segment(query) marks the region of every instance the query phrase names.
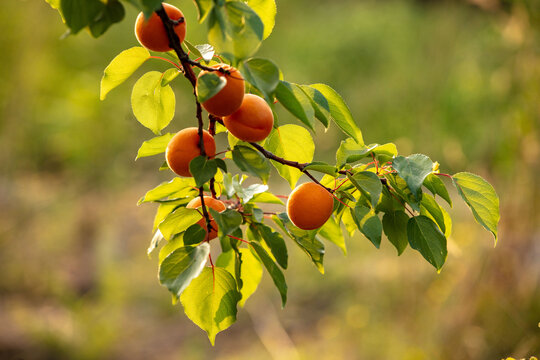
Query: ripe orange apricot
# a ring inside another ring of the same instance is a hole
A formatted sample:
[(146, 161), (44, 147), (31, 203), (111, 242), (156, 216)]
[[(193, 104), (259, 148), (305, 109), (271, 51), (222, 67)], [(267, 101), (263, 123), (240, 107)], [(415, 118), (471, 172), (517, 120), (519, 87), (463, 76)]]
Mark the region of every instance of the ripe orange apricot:
[(334, 201), (332, 195), (326, 189), (315, 183), (311, 182), (302, 184), (295, 188), (291, 193), (288, 199), (286, 208), (289, 219), (299, 228), (305, 230), (311, 230), (319, 228), (328, 220), (332, 213)]
[(272, 130), (274, 120), (272, 110), (265, 100), (258, 96), (253, 94), (245, 94), (242, 104), (239, 109), (230, 115), (223, 118), (224, 125), (233, 135), (241, 140), (249, 142), (255, 142), (263, 140), (269, 135)]
[[(222, 68), (230, 72), (230, 75), (218, 71), (212, 72), (221, 77), (225, 77), (227, 81), (225, 87), (218, 92), (218, 93), (208, 100), (202, 103), (202, 105), (210, 114), (221, 117), (229, 115), (236, 111), (241, 106), (244, 95), (244, 79), (241, 73), (237, 69), (226, 64), (217, 64), (210, 67), (217, 69)], [(200, 78), (203, 74), (209, 73), (207, 71), (203, 71), (199, 75)]]
[[(166, 160), (170, 169), (180, 176), (190, 177), (192, 176), (189, 170), (189, 163), (196, 157), (201, 155), (199, 144), (198, 128), (194, 127), (182, 129), (176, 134), (175, 134), (169, 142), (166, 149)], [(203, 139), (206, 156), (211, 157), (215, 156), (216, 147), (214, 138), (205, 130), (203, 130)]]
[[(225, 204), (221, 201), (213, 198), (209, 196), (204, 196), (205, 208), (211, 208), (219, 212), (223, 212), (226, 208)], [(209, 233), (207, 239), (211, 240), (217, 237), (218, 226), (211, 216), (211, 226), (212, 228)], [(200, 197), (196, 197), (189, 202), (186, 207), (189, 208), (197, 208), (201, 207), (201, 201)], [(196, 223), (207, 231), (207, 225), (204, 217)]]
[[(161, 18), (154, 12), (147, 20), (142, 12), (141, 12), (138, 16), (135, 23), (135, 35), (140, 44), (146, 48), (158, 52), (164, 52), (172, 50), (169, 45), (169, 41)], [(163, 2), (163, 6), (170, 19), (177, 20), (183, 18), (183, 14), (179, 9), (172, 5)], [(180, 42), (183, 42), (186, 34), (186, 22), (184, 21), (174, 26), (175, 32), (179, 38)]]

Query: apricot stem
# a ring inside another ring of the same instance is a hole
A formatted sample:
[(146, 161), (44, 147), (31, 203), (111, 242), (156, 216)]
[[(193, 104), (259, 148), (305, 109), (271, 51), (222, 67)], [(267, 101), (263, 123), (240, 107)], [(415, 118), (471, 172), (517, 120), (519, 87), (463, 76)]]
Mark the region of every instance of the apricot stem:
[(157, 59), (168, 62), (169, 63), (176, 67), (179, 71), (183, 72), (183, 69), (177, 64), (171, 60), (162, 57), (156, 56), (150, 56), (151, 59)]

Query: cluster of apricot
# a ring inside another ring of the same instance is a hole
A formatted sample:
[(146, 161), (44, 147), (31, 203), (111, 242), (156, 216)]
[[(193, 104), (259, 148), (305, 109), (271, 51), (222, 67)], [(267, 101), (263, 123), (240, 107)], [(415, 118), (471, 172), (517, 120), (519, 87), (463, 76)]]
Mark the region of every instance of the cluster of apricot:
[[(212, 72), (226, 80), (225, 86), (215, 95), (202, 103), (202, 107), (210, 114), (219, 118), (230, 133), (239, 139), (248, 142), (258, 142), (263, 140), (271, 133), (274, 122), (273, 112), (267, 102), (262, 98), (254, 94), (245, 94), (244, 78), (237, 69), (226, 64), (211, 65)], [(291, 194), (287, 203), (287, 213), (292, 222), (301, 229), (309, 230), (321, 227), (331, 215), (333, 208), (333, 196), (325, 189), (316, 183), (306, 183), (297, 187)], [(189, 164), (194, 158), (201, 155), (200, 142), (198, 128), (190, 127), (179, 131), (170, 141), (166, 149), (166, 161), (171, 170), (181, 176), (190, 177)], [(135, 34), (140, 44), (150, 50), (161, 52), (172, 50), (161, 18), (154, 12), (148, 19), (140, 12), (135, 25)], [(169, 18), (175, 22), (174, 29), (181, 43), (186, 37), (186, 24), (182, 12), (177, 8), (169, 4), (163, 3), (163, 7)], [(203, 143), (206, 156), (212, 158), (216, 153), (216, 145), (213, 137), (208, 131), (203, 130)], [(219, 212), (223, 211), (227, 208), (224, 203), (209, 196), (204, 196), (205, 205)], [(207, 237), (209, 241), (217, 236), (217, 224), (211, 218), (211, 230)], [(201, 200), (198, 196), (188, 203), (187, 208), (201, 208)], [(205, 219), (201, 219), (198, 224), (207, 230)], [(199, 72), (199, 78), (210, 71), (210, 69)]]

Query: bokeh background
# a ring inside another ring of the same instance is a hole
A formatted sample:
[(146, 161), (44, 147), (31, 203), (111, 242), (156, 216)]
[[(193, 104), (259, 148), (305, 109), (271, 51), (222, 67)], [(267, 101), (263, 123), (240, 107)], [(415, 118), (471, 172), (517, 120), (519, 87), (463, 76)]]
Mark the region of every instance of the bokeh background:
[[(0, 13), (0, 336), (0, 359), (299, 359), (495, 359), (540, 355), (540, 334), (540, 4), (537, 0), (387, 1), (279, 0), (276, 28), (257, 55), (274, 59), (289, 81), (306, 84), (323, 81), (338, 90), (347, 101), (368, 142), (395, 142), (403, 156), (419, 151), (440, 162), (442, 172), (473, 171), (491, 181), (501, 198), (500, 242), (494, 249), (492, 236), (480, 227), (452, 190), (454, 223), (446, 265), (439, 274), (410, 247), (400, 258), (386, 240), (379, 251), (360, 235), (349, 239), (347, 258), (331, 243), (326, 247), (326, 275), (320, 275), (298, 248), (291, 246), (290, 268), (286, 271), (290, 297), (286, 309), (280, 309), (279, 297), (268, 276), (238, 315), (238, 323), (219, 335), (213, 349), (202, 331), (186, 318), (180, 306), (172, 306), (167, 291), (156, 281), (157, 258), (146, 258), (155, 207), (135, 205), (143, 192), (172, 177), (171, 172), (156, 172), (162, 158), (134, 160), (139, 144), (153, 135), (135, 121), (130, 109), (130, 90), (137, 75), (99, 102), (99, 83), (104, 66), (121, 50), (137, 45), (132, 29), (136, 13), (128, 6), (126, 20), (95, 41), (87, 32), (60, 40), (65, 30), (58, 14), (42, 0), (3, 0)], [(177, 114), (168, 132), (196, 123), (188, 83), (176, 80)], [(343, 135), (332, 127), (315, 135), (317, 159), (331, 161)], [(205, 43), (205, 28), (198, 25), (192, 0), (169, 0), (184, 11), (188, 24), (188, 39), (193, 43)], [(280, 194), (290, 191), (273, 173), (271, 186)], [(137, 73), (166, 67), (154, 60)], [(279, 112), (281, 122), (292, 121), (285, 112)]]

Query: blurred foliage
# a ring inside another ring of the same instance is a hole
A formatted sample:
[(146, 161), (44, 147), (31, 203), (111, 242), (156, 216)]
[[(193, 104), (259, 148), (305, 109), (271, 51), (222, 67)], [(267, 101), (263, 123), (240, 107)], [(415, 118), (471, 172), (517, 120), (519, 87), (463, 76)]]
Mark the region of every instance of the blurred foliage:
[[(262, 290), (248, 302), (237, 323), (217, 339), (216, 348), (210, 348), (205, 335), (171, 305), (167, 294), (155, 280), (155, 259), (147, 260), (145, 251), (150, 239), (154, 208), (134, 206), (144, 190), (172, 177), (171, 173), (152, 171), (161, 165), (159, 158), (134, 161), (139, 143), (152, 135), (134, 120), (129, 105), (129, 85), (114, 90), (103, 103), (99, 101), (99, 82), (103, 69), (117, 53), (136, 44), (132, 29), (136, 13), (127, 5), (125, 22), (114, 26), (98, 41), (85, 32), (59, 40), (65, 29), (58, 14), (43, 1), (18, 1), (2, 3), (0, 49), (0, 252), (0, 358), (49, 359), (230, 359), (247, 358), (304, 359), (485, 359), (520, 358), (540, 355), (540, 197), (538, 184), (540, 151), (540, 32), (538, 4), (535, 0), (507, 1), (318, 1), (315, 6), (308, 0), (278, 1), (278, 15), (275, 30), (257, 54), (274, 60), (292, 82), (304, 83), (324, 82), (339, 90), (350, 106), (367, 142), (396, 142), (403, 155), (421, 151), (441, 163), (441, 171), (450, 172), (473, 169), (493, 183), (501, 197), (500, 242), (493, 250), (488, 233), (471, 223), (465, 207), (447, 209), (456, 215), (446, 268), (438, 276), (410, 250), (399, 258), (386, 240), (377, 252), (365, 238), (355, 237), (348, 242), (348, 257), (343, 259), (338, 248), (327, 245), (326, 274), (322, 276), (298, 253), (291, 254), (289, 273), (289, 301), (285, 310), (279, 310), (279, 300), (266, 277)], [(169, 132), (195, 123), (189, 84), (176, 83), (177, 113)], [(327, 132), (316, 132), (316, 159), (331, 162), (342, 134), (333, 127)], [(205, 42), (205, 29), (197, 24), (193, 1), (172, 1), (186, 13), (189, 40), (194, 44)], [(287, 186), (272, 176), (269, 184), (287, 193)], [(279, 112), (280, 123), (287, 123), (287, 112)], [(162, 65), (153, 62), (146, 70)]]

